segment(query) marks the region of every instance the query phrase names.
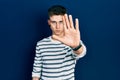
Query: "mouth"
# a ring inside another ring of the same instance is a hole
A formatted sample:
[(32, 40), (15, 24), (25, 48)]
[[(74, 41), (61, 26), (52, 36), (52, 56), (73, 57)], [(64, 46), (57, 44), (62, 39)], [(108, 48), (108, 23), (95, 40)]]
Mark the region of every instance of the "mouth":
[(55, 30), (56, 32), (60, 32), (60, 30)]
[(62, 32), (59, 30), (55, 30), (56, 35), (57, 34), (60, 34)]

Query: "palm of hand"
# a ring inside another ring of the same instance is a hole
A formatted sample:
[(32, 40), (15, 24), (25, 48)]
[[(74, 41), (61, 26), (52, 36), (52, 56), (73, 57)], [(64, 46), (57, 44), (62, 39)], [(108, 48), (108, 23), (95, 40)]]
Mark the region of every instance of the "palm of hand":
[(79, 45), (80, 39), (80, 35), (79, 31), (73, 30), (74, 29), (71, 29), (67, 30), (62, 38), (61, 37), (61, 42), (62, 42), (67, 45), (72, 47), (76, 47), (76, 45)]

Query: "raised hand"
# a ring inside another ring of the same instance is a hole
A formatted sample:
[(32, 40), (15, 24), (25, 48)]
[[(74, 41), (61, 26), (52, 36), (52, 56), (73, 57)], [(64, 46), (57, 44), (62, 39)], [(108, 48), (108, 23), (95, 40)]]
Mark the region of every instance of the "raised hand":
[(73, 20), (71, 15), (68, 16), (66, 13), (63, 17), (64, 33), (65, 34), (61, 37), (56, 35), (51, 36), (55, 39), (58, 40), (63, 43), (73, 48), (77, 47), (80, 43), (80, 35), (79, 26), (79, 22), (77, 18), (75, 20), (75, 28), (74, 25)]

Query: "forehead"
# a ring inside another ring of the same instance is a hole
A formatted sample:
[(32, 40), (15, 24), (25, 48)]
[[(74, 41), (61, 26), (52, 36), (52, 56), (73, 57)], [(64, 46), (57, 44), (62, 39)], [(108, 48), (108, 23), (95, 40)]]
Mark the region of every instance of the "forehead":
[(63, 16), (64, 15), (52, 15), (54, 16), (50, 16), (50, 20), (55, 21), (61, 21)]

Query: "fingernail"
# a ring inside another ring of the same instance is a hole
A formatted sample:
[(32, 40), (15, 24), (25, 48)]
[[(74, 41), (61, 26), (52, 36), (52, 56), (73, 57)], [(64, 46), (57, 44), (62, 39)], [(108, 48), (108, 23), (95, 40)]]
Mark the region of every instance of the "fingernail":
[(72, 17), (72, 15), (69, 15), (69, 17)]

